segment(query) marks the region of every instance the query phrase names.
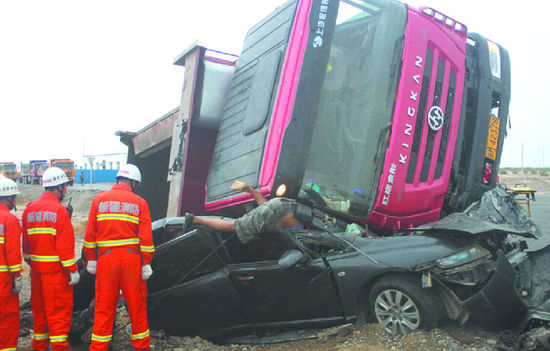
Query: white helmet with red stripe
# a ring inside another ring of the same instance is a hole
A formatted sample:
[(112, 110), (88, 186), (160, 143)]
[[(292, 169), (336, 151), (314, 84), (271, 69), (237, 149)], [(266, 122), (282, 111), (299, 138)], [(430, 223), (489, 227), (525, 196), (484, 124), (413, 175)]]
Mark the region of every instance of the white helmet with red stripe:
[(0, 177), (0, 197), (2, 197), (16, 195), (20, 194), (17, 184), (12, 180), (4, 177), (2, 177), (4, 176)]
[(52, 187), (64, 184), (69, 182), (68, 178), (63, 170), (57, 167), (50, 167), (43, 173), (42, 178), (42, 184), (44, 188)]
[(137, 166), (136, 166), (132, 164), (126, 164), (121, 166), (116, 176), (117, 179), (121, 177), (137, 181), (141, 183), (141, 173)]

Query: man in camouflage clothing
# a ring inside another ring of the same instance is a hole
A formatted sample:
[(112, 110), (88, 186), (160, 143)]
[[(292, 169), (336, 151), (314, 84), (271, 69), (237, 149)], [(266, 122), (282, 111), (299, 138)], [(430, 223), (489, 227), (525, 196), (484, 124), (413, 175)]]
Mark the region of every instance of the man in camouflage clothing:
[[(194, 217), (192, 223), (201, 224), (222, 231), (234, 231), (241, 242), (245, 244), (252, 240), (257, 238), (259, 233), (269, 231), (280, 230), (284, 229), (291, 230), (298, 230), (303, 228), (303, 224), (295, 218), (294, 213), (297, 206), (295, 200), (279, 197), (268, 200), (259, 192), (248, 184), (244, 182), (236, 180), (231, 187), (232, 190), (239, 190), (247, 192), (252, 195), (258, 205), (259, 206), (236, 220), (228, 220), (213, 218)], [(185, 215), (189, 218), (189, 214)]]

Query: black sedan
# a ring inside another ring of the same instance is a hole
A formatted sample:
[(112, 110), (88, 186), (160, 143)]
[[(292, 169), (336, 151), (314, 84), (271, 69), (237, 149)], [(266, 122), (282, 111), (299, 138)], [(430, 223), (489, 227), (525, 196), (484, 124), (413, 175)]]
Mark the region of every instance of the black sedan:
[[(408, 233), (387, 237), (365, 237), (343, 233), (330, 233), (322, 231), (279, 231), (263, 233), (258, 239), (243, 245), (233, 233), (216, 231), (206, 227), (183, 228), (184, 218), (166, 218), (153, 223), (156, 251), (152, 265), (154, 273), (148, 281), (148, 316), (151, 330), (165, 330), (169, 335), (196, 335), (213, 340), (226, 340), (233, 337), (250, 335), (260, 337), (286, 331), (326, 327), (356, 321), (362, 313), (368, 320), (379, 321), (389, 332), (405, 334), (418, 328), (431, 329), (447, 317), (462, 323), (472, 318), (496, 328), (508, 328), (517, 324), (527, 311), (526, 305), (518, 295), (530, 295), (528, 258), (522, 236), (535, 236), (527, 231), (515, 229), (507, 223), (497, 223), (493, 217), (489, 222), (478, 219), (490, 217), (484, 208), (480, 207)], [(510, 221), (511, 216), (505, 216), (504, 221)]]

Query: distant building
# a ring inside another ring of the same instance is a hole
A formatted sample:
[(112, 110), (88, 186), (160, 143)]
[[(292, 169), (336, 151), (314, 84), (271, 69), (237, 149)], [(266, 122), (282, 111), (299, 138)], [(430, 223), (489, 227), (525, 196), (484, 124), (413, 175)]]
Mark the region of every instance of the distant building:
[(118, 170), (120, 166), (126, 164), (127, 157), (127, 153), (111, 153), (113, 154), (86, 155), (76, 160), (75, 161), (75, 169), (90, 169), (99, 170), (103, 169), (110, 170)]

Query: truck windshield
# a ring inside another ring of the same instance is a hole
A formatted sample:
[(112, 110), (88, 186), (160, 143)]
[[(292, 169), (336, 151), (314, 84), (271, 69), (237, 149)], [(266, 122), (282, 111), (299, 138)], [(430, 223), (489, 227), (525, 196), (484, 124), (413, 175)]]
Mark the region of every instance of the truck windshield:
[(49, 168), (49, 163), (47, 162), (40, 162), (38, 163), (34, 163), (33, 165), (33, 169), (36, 171), (44, 171)]
[(63, 169), (70, 169), (74, 168), (74, 162), (56, 162), (54, 163), (55, 167), (57, 167)]
[(339, 6), (326, 72), (319, 101), (318, 114), (315, 120), (312, 140), (305, 167), (303, 186), (311, 187), (321, 195), (330, 209), (355, 217), (366, 217), (376, 197), (381, 162), (387, 145), (400, 72), (404, 35), (407, 18), (406, 5), (397, 2), (379, 1), (341, 0)]
[(16, 165), (14, 164), (3, 164), (5, 165), (1, 165), (1, 169), (6, 170), (16, 170)]

